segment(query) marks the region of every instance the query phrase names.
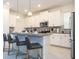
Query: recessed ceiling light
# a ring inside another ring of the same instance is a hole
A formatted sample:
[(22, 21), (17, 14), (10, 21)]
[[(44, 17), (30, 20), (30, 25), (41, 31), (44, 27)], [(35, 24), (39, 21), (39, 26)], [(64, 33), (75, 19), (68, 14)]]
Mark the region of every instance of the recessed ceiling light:
[(25, 14), (27, 11), (28, 10), (24, 10)]
[(32, 16), (32, 12), (30, 10), (28, 13), (28, 16)]
[(10, 3), (8, 2), (5, 3), (8, 5), (10, 5)]
[(38, 7), (41, 7), (40, 3), (39, 5), (38, 3)]
[(16, 16), (17, 19), (21, 18), (19, 17), (21, 16)]

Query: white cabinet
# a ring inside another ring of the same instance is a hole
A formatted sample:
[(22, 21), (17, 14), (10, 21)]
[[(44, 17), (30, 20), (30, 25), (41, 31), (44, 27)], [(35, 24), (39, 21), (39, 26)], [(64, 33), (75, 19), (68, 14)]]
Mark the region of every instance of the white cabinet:
[[(56, 10), (52, 12), (44, 11), (46, 12), (42, 12), (38, 15), (33, 15), (35, 16), (30, 17), (27, 19), (25, 20), (30, 20), (29, 21), (28, 25), (29, 23), (29, 28), (30, 26), (33, 27), (39, 27), (40, 26), (40, 22), (44, 22), (47, 21), (48, 22), (48, 26), (59, 26), (63, 25), (63, 19), (61, 19), (62, 17), (61, 18), (61, 14), (60, 10)], [(26, 21), (26, 22), (27, 22), (28, 21)]]
[(70, 20), (71, 14), (71, 12), (68, 12), (64, 13), (64, 28), (66, 29), (70, 29), (70, 24), (71, 18)]
[(54, 20), (53, 13), (49, 12), (48, 16), (49, 18), (49, 26), (54, 26)]
[(63, 25), (63, 22), (62, 22), (60, 10), (55, 10), (57, 11), (49, 12), (49, 26), (59, 26)]
[(43, 21), (41, 22), (48, 21), (48, 11), (44, 11), (46, 12), (41, 12), (40, 15), (40, 19)]
[(70, 39), (69, 34), (55, 34), (51, 35), (51, 37), (50, 44), (53, 45), (61, 46), (66, 47), (70, 47)]

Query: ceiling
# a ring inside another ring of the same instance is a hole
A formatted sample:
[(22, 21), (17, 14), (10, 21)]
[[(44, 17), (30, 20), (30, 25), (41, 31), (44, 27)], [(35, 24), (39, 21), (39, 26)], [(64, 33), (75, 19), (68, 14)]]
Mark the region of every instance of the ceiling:
[[(75, 1), (73, 0), (31, 0), (31, 6), (32, 12), (36, 12), (42, 10), (47, 9), (52, 7), (53, 9), (53, 7), (61, 5), (71, 3)], [(19, 12), (22, 13), (24, 13), (24, 10), (27, 9), (28, 11), (29, 7), (29, 0), (18, 0), (18, 7), (19, 5), (18, 9), (19, 7)], [(10, 9), (16, 11), (17, 11), (17, 0), (4, 0), (4, 5), (6, 2), (10, 2)], [(42, 7), (37, 7), (38, 4), (42, 5), (40, 6)]]

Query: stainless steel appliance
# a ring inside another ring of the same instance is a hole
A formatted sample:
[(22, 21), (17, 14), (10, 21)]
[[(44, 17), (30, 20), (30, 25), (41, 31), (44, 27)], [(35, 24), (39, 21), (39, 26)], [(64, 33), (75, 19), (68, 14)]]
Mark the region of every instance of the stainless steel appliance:
[(70, 34), (71, 40), (70, 38), (71, 46), (71, 58), (74, 59), (75, 59), (75, 12), (72, 12), (71, 15), (70, 20), (70, 24), (71, 30)]

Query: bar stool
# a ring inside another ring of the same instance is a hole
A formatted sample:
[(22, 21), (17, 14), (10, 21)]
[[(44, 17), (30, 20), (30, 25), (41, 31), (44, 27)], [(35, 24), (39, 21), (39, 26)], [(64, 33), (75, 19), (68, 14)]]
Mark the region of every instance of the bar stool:
[(25, 45), (26, 47), (26, 41), (19, 41), (19, 40), (18, 36), (15, 36), (16, 42), (16, 47), (17, 45), (16, 52), (16, 59), (17, 59), (17, 57), (19, 53), (19, 46), (24, 46)]
[(29, 59), (29, 51), (32, 50), (37, 49), (41, 49), (41, 56), (40, 56), (38, 52), (37, 57), (37, 59), (39, 59), (39, 58), (40, 57), (40, 59), (43, 59), (42, 56), (43, 58), (43, 53), (42, 52), (43, 52), (42, 48), (44, 48), (38, 43), (30, 43), (30, 41), (28, 37), (25, 37), (26, 42), (27, 46), (27, 59)]
[(10, 52), (10, 46), (12, 43), (12, 51), (13, 49), (13, 43), (16, 43), (16, 40), (14, 38), (13, 40), (10, 34), (8, 34), (8, 41), (9, 45), (8, 50), (8, 56)]
[(5, 51), (5, 42), (9, 42), (8, 41), (7, 37), (5, 33), (3, 33), (3, 38), (4, 42), (3, 40), (4, 44), (3, 47), (3, 51)]

